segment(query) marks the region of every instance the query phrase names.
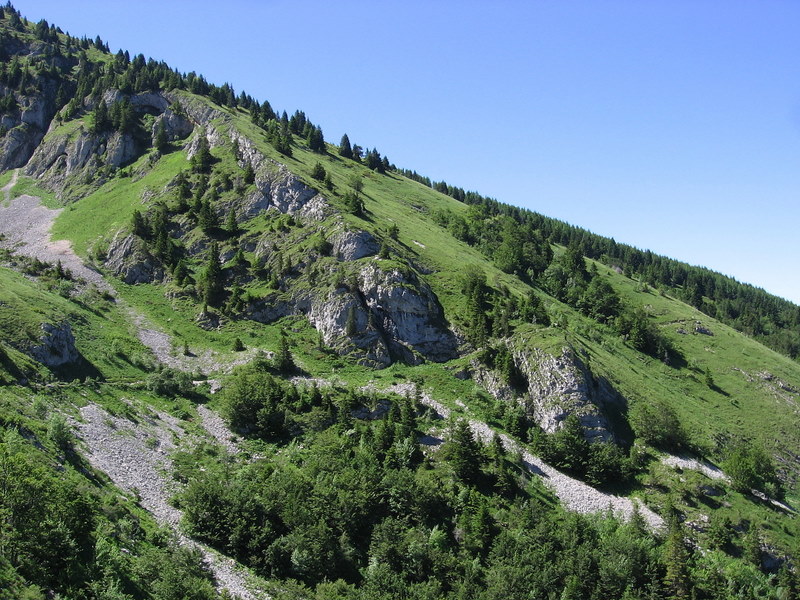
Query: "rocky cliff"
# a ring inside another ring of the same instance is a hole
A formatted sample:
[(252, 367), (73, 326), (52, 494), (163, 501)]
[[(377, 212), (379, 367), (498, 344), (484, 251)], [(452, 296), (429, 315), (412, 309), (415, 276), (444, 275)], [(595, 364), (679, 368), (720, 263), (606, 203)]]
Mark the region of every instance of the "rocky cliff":
[(522, 389), (514, 389), (495, 372), (486, 368), (477, 362), (473, 362), (471, 372), (473, 379), (499, 400), (518, 403), (523, 406), (528, 417), (537, 424), (547, 433), (552, 433), (560, 428), (563, 421), (572, 413), (578, 416), (584, 428), (587, 439), (608, 441), (614, 438), (606, 411), (609, 404), (620, 401), (619, 395), (608, 385), (601, 382), (596, 383), (587, 367), (571, 347), (564, 346), (560, 355), (551, 354), (539, 348), (519, 346), (512, 351), (514, 364), (525, 382)]

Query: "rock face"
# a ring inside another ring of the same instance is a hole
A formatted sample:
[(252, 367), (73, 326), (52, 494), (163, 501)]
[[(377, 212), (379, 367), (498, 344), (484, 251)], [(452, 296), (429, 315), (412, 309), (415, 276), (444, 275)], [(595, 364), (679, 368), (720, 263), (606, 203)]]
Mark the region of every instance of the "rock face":
[(80, 354), (75, 346), (75, 340), (68, 322), (63, 322), (57, 325), (45, 322), (41, 326), (43, 332), (38, 344), (30, 347), (28, 354), (37, 361), (48, 367), (58, 367), (78, 361)]
[(169, 141), (173, 141), (187, 137), (193, 130), (193, 125), (185, 116), (177, 114), (168, 108), (161, 115), (154, 123), (151, 131), (151, 135), (154, 141), (160, 123), (163, 123), (166, 135)]
[(520, 351), (514, 352), (515, 363), (528, 381), (527, 396), (525, 400), (527, 411), (546, 432), (554, 432), (570, 413), (578, 416), (585, 430), (587, 438), (607, 441), (612, 438), (609, 423), (603, 411), (603, 406), (612, 399), (603, 387), (594, 388), (592, 378), (586, 367), (571, 348), (564, 347), (561, 356), (554, 356), (535, 348), (528, 352)]
[(8, 132), (0, 137), (0, 171), (21, 167), (25, 165), (43, 138), (54, 111), (54, 105), (55, 89), (52, 83), (43, 84), (43, 90), (33, 95), (23, 95), (0, 84), (0, 95), (14, 95), (17, 105), (17, 109), (8, 114), (4, 115), (0, 124)]
[(251, 218), (265, 210), (274, 209), (282, 213), (319, 221), (332, 213), (326, 200), (313, 189), (307, 186), (284, 167), (280, 166), (273, 171), (266, 169), (262, 170), (256, 177), (256, 191), (245, 198), (242, 204), (242, 217)]
[(452, 332), (448, 329), (441, 306), (432, 290), (411, 271), (402, 272), (396, 268), (386, 272), (374, 264), (368, 264), (361, 272), (359, 280), (361, 293), (365, 305), (374, 316), (380, 329), (385, 333), (393, 352), (403, 355), (404, 359), (414, 363), (413, 353), (419, 353), (426, 359), (438, 362), (449, 360), (457, 355), (457, 342)]
[[(68, 198), (70, 185), (74, 181), (84, 182), (92, 179), (98, 169), (106, 165), (117, 169), (128, 164), (139, 156), (143, 150), (133, 134), (115, 131), (95, 134), (82, 125), (76, 128), (64, 128), (54, 121), (46, 133), (38, 137), (29, 134), (20, 139), (18, 152), (24, 155), (27, 151), (23, 144), (32, 144), (24, 162), (26, 175), (37, 178), (60, 198)], [(147, 93), (127, 96), (133, 109), (138, 112), (160, 115), (159, 119), (164, 121), (168, 137), (172, 140), (184, 137), (192, 131), (192, 125), (185, 116), (175, 114), (169, 107), (170, 103), (163, 93)], [(119, 90), (107, 90), (102, 99), (108, 105), (126, 98)], [(32, 120), (36, 127), (46, 128), (49, 118), (43, 108), (37, 112), (42, 118)], [(87, 112), (95, 107), (86, 99), (83, 107)], [(11, 137), (7, 137), (6, 142), (10, 143)]]
[(124, 236), (117, 234), (110, 245), (104, 263), (105, 268), (128, 284), (147, 283), (162, 280), (164, 276), (164, 271), (159, 262), (148, 251), (141, 239), (131, 234)]
[(367, 232), (362, 231), (358, 232), (348, 231), (344, 231), (333, 238), (333, 252), (340, 260), (347, 261), (357, 260), (364, 257), (374, 255), (380, 250), (380, 246), (373, 236)]
[(416, 365), (426, 359), (438, 362), (454, 358), (457, 354), (457, 343), (454, 334), (448, 329), (441, 306), (432, 290), (412, 272), (402, 272), (398, 269), (385, 271), (375, 264), (367, 264), (360, 271), (357, 278), (359, 288), (355, 290), (339, 287), (327, 296), (315, 298), (307, 317), (321, 333), (326, 344), (336, 346), (346, 341), (364, 352), (367, 360), (381, 366), (387, 366), (397, 359)]
[(378, 328), (368, 309), (360, 299), (357, 293), (353, 293), (345, 288), (339, 287), (326, 297), (321, 295), (313, 299), (311, 308), (307, 316), (309, 320), (321, 334), (326, 346), (336, 348), (341, 352), (354, 351), (361, 356), (359, 363), (379, 367), (387, 367), (394, 361), (389, 346), (382, 332)]
[(517, 402), (524, 407), (527, 415), (547, 433), (552, 433), (559, 429), (563, 421), (572, 413), (579, 417), (588, 440), (609, 441), (614, 438), (604, 409), (611, 403), (619, 400), (618, 394), (608, 385), (602, 382), (595, 384), (589, 371), (571, 348), (564, 347), (560, 356), (555, 356), (537, 348), (516, 349), (512, 353), (515, 365), (528, 383), (524, 390), (514, 390), (496, 374), (477, 363), (473, 364), (472, 377), (495, 397), (506, 402)]
[(120, 168), (135, 158), (138, 153), (137, 145), (133, 137), (129, 134), (122, 134), (118, 132), (114, 132), (109, 137), (105, 146), (105, 163), (115, 168)]

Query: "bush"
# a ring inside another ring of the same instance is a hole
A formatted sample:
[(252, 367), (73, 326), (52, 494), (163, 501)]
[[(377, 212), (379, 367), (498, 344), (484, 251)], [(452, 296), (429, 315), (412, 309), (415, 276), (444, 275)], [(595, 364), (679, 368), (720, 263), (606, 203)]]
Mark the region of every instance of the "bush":
[(167, 367), (150, 374), (145, 381), (145, 388), (156, 394), (169, 397), (179, 396), (189, 396), (193, 394), (194, 388), (191, 375), (190, 374)]
[(60, 451), (66, 452), (71, 450), (74, 442), (72, 433), (63, 415), (56, 413), (51, 416), (48, 425), (48, 429), (47, 433), (49, 438)]
[(647, 402), (640, 401), (633, 404), (629, 413), (629, 422), (636, 436), (646, 443), (651, 446), (670, 451), (676, 451), (685, 446), (687, 442), (685, 432), (675, 412), (671, 407), (660, 401)]
[(779, 499), (783, 496), (782, 486), (777, 476), (774, 462), (771, 456), (761, 447), (749, 441), (744, 441), (735, 444), (728, 452), (723, 464), (723, 469), (730, 478), (732, 487), (742, 493), (749, 493), (751, 489), (759, 490)]

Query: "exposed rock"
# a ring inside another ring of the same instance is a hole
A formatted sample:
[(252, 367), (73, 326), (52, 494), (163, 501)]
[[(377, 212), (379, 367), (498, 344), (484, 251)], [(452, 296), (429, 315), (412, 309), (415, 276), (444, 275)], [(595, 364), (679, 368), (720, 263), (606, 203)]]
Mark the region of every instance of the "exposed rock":
[(261, 323), (270, 323), (290, 314), (294, 314), (295, 310), (294, 304), (278, 298), (278, 294), (273, 294), (259, 300), (251, 300), (245, 310), (245, 317)]
[(695, 333), (711, 336), (715, 335), (711, 330), (704, 326), (703, 326), (701, 322), (697, 321), (694, 329)]
[(241, 215), (247, 220), (266, 210), (275, 209), (283, 213), (318, 220), (323, 219), (330, 211), (326, 209), (328, 202), (314, 190), (310, 188), (285, 168), (282, 166), (276, 170), (258, 173), (256, 179), (256, 191), (243, 200)]
[(102, 153), (103, 139), (88, 132), (81, 126), (79, 129), (66, 131), (52, 128), (37, 147), (24, 169), (25, 174), (38, 179), (60, 197), (68, 185), (68, 178), (87, 169), (93, 170), (101, 165), (98, 155)]
[(192, 132), (193, 126), (187, 118), (181, 115), (176, 114), (170, 109), (166, 109), (158, 119), (154, 122), (151, 135), (154, 140), (160, 122), (163, 123), (167, 139), (173, 141), (185, 138)]
[(578, 416), (589, 439), (597, 438), (606, 441), (612, 437), (608, 420), (601, 409), (606, 403), (613, 400), (612, 391), (600, 386), (596, 389), (592, 384), (592, 378), (586, 367), (571, 348), (563, 347), (561, 356), (556, 357), (536, 348), (529, 351), (514, 351), (514, 358), (517, 366), (528, 381), (528, 388), (526, 401), (528, 410), (546, 432), (554, 432), (568, 415), (573, 414)]
[(217, 329), (223, 324), (219, 315), (209, 311), (199, 313), (195, 320), (199, 327), (208, 331)]
[(528, 383), (527, 389), (517, 391), (500, 379), (497, 374), (474, 362), (472, 372), (472, 377), (494, 397), (505, 402), (518, 402), (523, 405), (528, 416), (537, 423), (546, 433), (552, 433), (559, 429), (563, 421), (571, 414), (578, 416), (589, 440), (609, 441), (614, 437), (603, 409), (608, 403), (618, 400), (618, 395), (610, 386), (602, 382), (595, 386), (590, 373), (571, 348), (564, 347), (561, 356), (556, 357), (538, 348), (515, 349), (512, 353), (515, 365)]
[(31, 357), (47, 367), (58, 367), (78, 361), (80, 354), (75, 346), (75, 340), (69, 323), (65, 321), (57, 325), (49, 323), (42, 323), (41, 327), (43, 334), (39, 339), (40, 343), (31, 347), (28, 352)]
[(128, 284), (147, 283), (162, 280), (165, 274), (160, 262), (150, 254), (142, 240), (133, 234), (123, 235), (119, 232), (111, 242), (104, 265), (108, 270)]
[(34, 128), (24, 123), (12, 128), (0, 141), (0, 171), (16, 168), (23, 166), (34, 151), (44, 135), (43, 132), (37, 132)]
[(42, 89), (31, 95), (20, 94), (0, 84), (0, 95), (6, 95), (13, 94), (18, 106), (17, 110), (3, 116), (2, 125), (7, 131), (0, 139), (0, 171), (21, 167), (26, 164), (45, 134), (54, 109), (53, 100), (55, 95), (54, 84), (42, 82)]
[(403, 272), (397, 269), (385, 271), (375, 264), (369, 264), (362, 269), (359, 276), (360, 293), (366, 306), (373, 315), (373, 321), (386, 336), (393, 352), (400, 355), (408, 362), (419, 362), (413, 354), (420, 353), (425, 359), (441, 362), (454, 358), (457, 354), (457, 340), (447, 326), (442, 308), (434, 292), (411, 271)]
[(106, 163), (116, 168), (123, 166), (137, 156), (138, 152), (137, 145), (132, 135), (118, 132), (114, 132), (108, 139), (106, 146)]
[(371, 318), (367, 308), (356, 295), (343, 288), (338, 288), (326, 297), (316, 297), (312, 302), (308, 315), (309, 320), (321, 334), (326, 345), (340, 348), (344, 343), (362, 351), (364, 356), (362, 363), (372, 366), (385, 367), (392, 363), (392, 359), (387, 343)]
[(340, 260), (347, 261), (357, 260), (364, 257), (376, 254), (380, 248), (378, 243), (370, 233), (363, 231), (356, 232), (348, 231), (344, 231), (334, 237), (333, 242), (333, 252)]

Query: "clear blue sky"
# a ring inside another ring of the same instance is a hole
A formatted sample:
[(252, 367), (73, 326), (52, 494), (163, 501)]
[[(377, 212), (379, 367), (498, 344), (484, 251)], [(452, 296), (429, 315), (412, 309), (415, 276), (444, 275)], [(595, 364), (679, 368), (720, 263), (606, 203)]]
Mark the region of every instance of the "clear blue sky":
[(100, 36), (112, 46), (164, 61), (184, 72), (194, 70), (216, 84), (227, 83), (290, 113), (301, 108), (335, 144), (346, 131), (353, 143), (376, 148), (398, 166), (575, 224), (615, 239), (728, 274), (800, 303), (800, 1), (792, 1), (523, 1), (338, 1), (96, 1), (17, 0), (14, 5), (33, 21), (44, 18), (75, 35)]

